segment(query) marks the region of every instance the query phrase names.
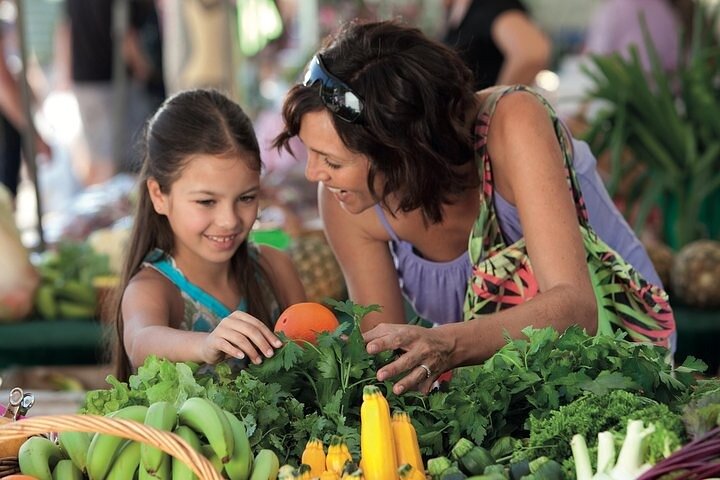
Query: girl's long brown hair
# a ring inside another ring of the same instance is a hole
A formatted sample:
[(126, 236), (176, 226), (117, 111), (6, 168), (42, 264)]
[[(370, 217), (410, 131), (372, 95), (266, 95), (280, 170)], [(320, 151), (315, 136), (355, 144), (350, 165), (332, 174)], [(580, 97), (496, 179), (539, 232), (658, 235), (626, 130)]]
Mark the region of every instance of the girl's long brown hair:
[[(166, 217), (155, 212), (146, 187), (147, 179), (152, 178), (158, 182), (163, 193), (168, 193), (190, 157), (197, 154), (237, 156), (246, 161), (251, 169), (259, 172), (262, 167), (258, 143), (250, 120), (241, 107), (216, 90), (197, 89), (180, 93), (166, 100), (147, 125), (145, 131), (143, 164), (138, 180), (138, 196), (134, 222), (119, 283), (110, 299), (106, 316), (114, 325), (111, 338), (116, 377), (125, 382), (133, 370), (123, 342), (124, 322), (121, 307), (123, 294), (132, 277), (139, 271), (147, 254), (155, 249), (173, 252), (174, 236)], [(238, 249), (231, 260), (231, 272), (237, 276), (242, 296), (246, 299), (249, 313), (271, 326), (270, 307), (266, 303), (261, 281), (269, 284), (267, 274), (257, 259), (250, 257), (246, 240)]]

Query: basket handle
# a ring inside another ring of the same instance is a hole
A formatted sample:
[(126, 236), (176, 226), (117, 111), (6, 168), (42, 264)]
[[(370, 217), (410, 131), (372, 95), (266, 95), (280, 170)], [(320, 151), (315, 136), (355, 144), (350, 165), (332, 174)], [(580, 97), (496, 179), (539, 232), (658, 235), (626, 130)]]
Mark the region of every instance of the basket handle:
[(58, 415), (42, 416), (26, 418), (21, 421), (7, 423), (0, 426), (0, 441), (13, 438), (24, 437), (50, 432), (65, 432), (69, 431), (107, 434), (149, 444), (182, 461), (202, 480), (222, 480), (222, 476), (217, 472), (208, 459), (194, 449), (184, 440), (174, 433), (157, 429), (132, 420), (118, 419), (95, 415), (75, 414), (71, 415)]

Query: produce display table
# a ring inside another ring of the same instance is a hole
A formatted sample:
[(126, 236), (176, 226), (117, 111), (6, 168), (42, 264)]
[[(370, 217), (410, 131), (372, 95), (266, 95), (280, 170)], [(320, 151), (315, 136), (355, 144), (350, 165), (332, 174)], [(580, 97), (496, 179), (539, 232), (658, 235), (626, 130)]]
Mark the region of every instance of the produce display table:
[(103, 352), (105, 348), (103, 342), (103, 326), (95, 320), (62, 320), (41, 321), (33, 320), (10, 324), (0, 324), (0, 368), (16, 365), (79, 365), (96, 364), (103, 361)]
[[(28, 321), (12, 324), (0, 324), (0, 369), (13, 365), (86, 365), (100, 363), (103, 359), (104, 348), (103, 341), (103, 326), (95, 320), (81, 320)], [(703, 310), (680, 305), (674, 305), (678, 334), (678, 347), (675, 360), (680, 364), (686, 356), (691, 355), (701, 359), (710, 365), (707, 374), (716, 375), (720, 366), (720, 352), (717, 346), (720, 335), (720, 310)]]

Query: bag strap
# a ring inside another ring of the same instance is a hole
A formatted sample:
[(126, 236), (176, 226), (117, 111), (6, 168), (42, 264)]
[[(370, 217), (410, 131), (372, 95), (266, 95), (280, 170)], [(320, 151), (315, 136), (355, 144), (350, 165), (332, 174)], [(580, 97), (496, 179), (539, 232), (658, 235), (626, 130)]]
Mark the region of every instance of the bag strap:
[[(520, 91), (531, 93), (538, 99), (548, 112), (562, 152), (568, 186), (572, 194), (578, 220), (583, 227), (589, 228), (589, 220), (585, 204), (573, 166), (573, 156), (574, 152), (571, 135), (564, 124), (558, 118), (553, 108), (544, 97), (529, 87), (522, 85), (516, 85), (509, 87), (496, 87), (492, 88), (478, 115), (475, 125), (475, 152), (479, 173), (482, 180), (482, 186), (483, 202), (489, 211), (488, 216), (497, 224), (497, 217), (492, 199), (494, 191), (494, 184), (490, 159), (487, 149), (487, 136), (493, 116), (499, 100), (509, 93)], [(495, 225), (492, 234), (496, 228), (499, 234), (499, 225)], [(497, 234), (491, 236), (496, 239)]]

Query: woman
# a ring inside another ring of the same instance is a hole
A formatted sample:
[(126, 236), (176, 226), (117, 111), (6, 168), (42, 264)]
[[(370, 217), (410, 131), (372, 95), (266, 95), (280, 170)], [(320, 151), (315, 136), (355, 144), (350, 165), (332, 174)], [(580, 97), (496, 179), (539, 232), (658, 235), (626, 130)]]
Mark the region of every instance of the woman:
[[(403, 351), (403, 356), (378, 371), (378, 380), (403, 375), (394, 385), (395, 394), (414, 388), (427, 392), (439, 374), (457, 366), (481, 363), (503, 345), (505, 333), (517, 337), (526, 326), (564, 328), (576, 323), (592, 332), (624, 328), (633, 338), (666, 344), (675, 326), (663, 289), (647, 283), (623, 258), (657, 286), (660, 282), (644, 250), (607, 195), (594, 169), (594, 159), (585, 144), (572, 140), (541, 98), (524, 87), (496, 88), (474, 93), (471, 74), (455, 53), (416, 30), (393, 22), (348, 24), (311, 59), (303, 83), (292, 88), (284, 102), (285, 131), (275, 139), (281, 147), (297, 134), (308, 150), (306, 178), (319, 184), (319, 204), (326, 234), (342, 268), (351, 298), (357, 303), (382, 305), (382, 312), (368, 315), (362, 326), (370, 354), (391, 349)], [(432, 330), (404, 324), (403, 294), (421, 316), (439, 325)], [(597, 233), (588, 226), (585, 204)], [(607, 248), (602, 237), (620, 256)]]

